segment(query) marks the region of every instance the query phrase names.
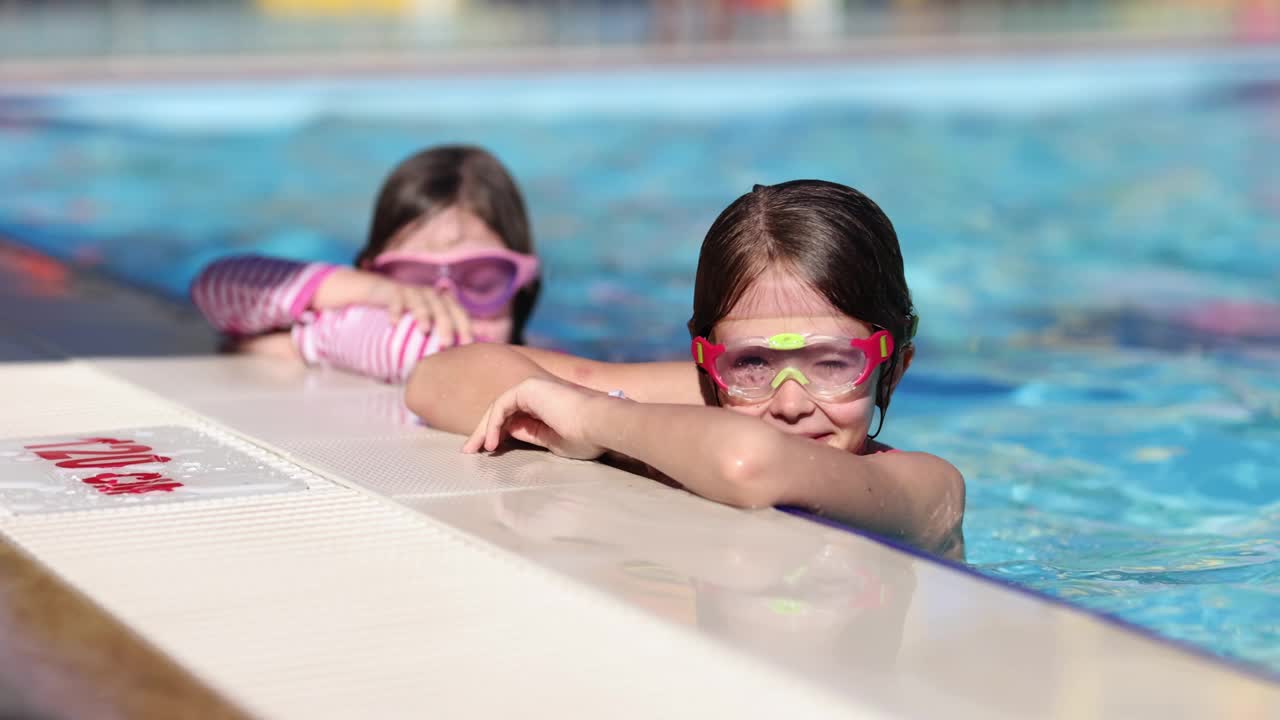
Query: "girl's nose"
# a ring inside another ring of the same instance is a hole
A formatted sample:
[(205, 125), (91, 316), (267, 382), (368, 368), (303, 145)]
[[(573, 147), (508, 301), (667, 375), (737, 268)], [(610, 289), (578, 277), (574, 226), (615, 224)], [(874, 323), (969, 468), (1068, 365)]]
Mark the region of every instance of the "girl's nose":
[(456, 294), (456, 287), (451, 278), (446, 275), (437, 279), (433, 285), (433, 288), (441, 292), (448, 292)]
[(789, 378), (781, 383), (771, 400), (768, 409), (769, 413), (780, 420), (790, 423), (796, 422), (814, 412), (815, 405), (808, 393), (798, 381), (793, 378)]

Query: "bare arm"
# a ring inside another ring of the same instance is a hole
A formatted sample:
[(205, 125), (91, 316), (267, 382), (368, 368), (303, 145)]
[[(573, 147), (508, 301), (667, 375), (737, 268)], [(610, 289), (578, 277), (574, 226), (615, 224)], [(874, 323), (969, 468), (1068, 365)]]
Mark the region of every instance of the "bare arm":
[[(780, 459), (791, 464), (794, 481), (789, 495), (782, 503), (797, 505), (893, 540), (901, 541), (952, 559), (964, 560), (962, 525), (966, 496), (964, 478), (956, 468), (942, 458), (923, 452), (895, 452), (858, 456), (827, 448), (820, 449), (845, 456), (841, 459), (817, 456), (805, 457), (790, 447)], [(788, 437), (788, 445), (799, 445), (808, 442)]]
[(630, 397), (643, 402), (660, 402), (682, 404), (701, 404), (696, 369), (692, 363), (640, 363), (628, 364), (599, 362), (557, 352), (521, 347), (482, 343), (455, 348), (429, 356), (420, 361), (408, 379), (406, 393), (406, 405), (431, 427), (460, 434), (470, 433), (496, 398), (522, 381), (537, 377), (562, 379), (603, 393), (620, 388)]
[(564, 353), (520, 346), (508, 346), (511, 350), (522, 355), (536, 363), (550, 374), (563, 380), (604, 392), (623, 390), (627, 396), (640, 402), (703, 405), (703, 400), (700, 393), (697, 367), (691, 362), (673, 362), (614, 363), (590, 360)]
[(551, 448), (569, 448), (573, 457), (593, 457), (608, 449), (641, 460), (703, 497), (741, 507), (764, 507), (782, 504), (804, 507), (865, 530), (952, 557), (961, 552), (960, 529), (964, 506), (964, 478), (945, 460), (923, 453), (889, 453), (861, 456), (783, 433), (753, 418), (715, 407), (625, 402), (561, 382), (545, 379), (523, 383), (499, 397), (463, 449), (495, 449), (504, 433)]
[(926, 453), (895, 452), (861, 456), (781, 432), (755, 419), (717, 408), (596, 402), (588, 414), (587, 437), (603, 447), (642, 460), (704, 497), (743, 507), (790, 505), (802, 507), (873, 533), (942, 554), (963, 556), (961, 525), (965, 502), (964, 481), (959, 472), (943, 459)]

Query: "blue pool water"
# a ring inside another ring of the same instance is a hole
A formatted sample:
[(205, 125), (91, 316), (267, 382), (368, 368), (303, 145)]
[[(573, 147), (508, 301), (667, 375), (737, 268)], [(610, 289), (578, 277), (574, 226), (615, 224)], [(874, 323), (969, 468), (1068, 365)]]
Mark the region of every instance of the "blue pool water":
[(80, 88), (0, 97), (0, 232), (179, 297), (200, 265), (221, 254), (249, 251), (347, 262), (361, 242), (375, 187), (391, 165), (419, 146), (448, 141), (483, 143), (507, 161), (526, 190), (549, 281), (531, 330), (536, 342), (602, 358), (683, 357), (694, 263), (702, 234), (720, 209), (754, 183), (818, 176), (856, 185), (882, 204), (899, 229), (922, 325), (919, 355), (896, 400), (883, 437), (897, 446), (929, 450), (954, 461), (970, 480), (966, 530), (970, 562), (980, 571), (1113, 615), (1220, 655), (1280, 672), (1280, 85), (1280, 54), (1246, 54), (903, 64), (467, 76), (463, 78), (162, 87)]

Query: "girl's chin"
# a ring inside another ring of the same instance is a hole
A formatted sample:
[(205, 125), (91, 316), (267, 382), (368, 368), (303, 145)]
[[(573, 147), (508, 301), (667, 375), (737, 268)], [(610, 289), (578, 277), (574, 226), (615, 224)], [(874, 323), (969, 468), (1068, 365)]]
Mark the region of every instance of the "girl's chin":
[(509, 342), (511, 330), (509, 325), (498, 323), (473, 323), (472, 330), (476, 342), (493, 343), (500, 343), (505, 344)]
[(477, 328), (473, 327), (473, 336), (476, 342), (489, 343), (507, 343), (506, 336), (498, 330), (490, 328)]

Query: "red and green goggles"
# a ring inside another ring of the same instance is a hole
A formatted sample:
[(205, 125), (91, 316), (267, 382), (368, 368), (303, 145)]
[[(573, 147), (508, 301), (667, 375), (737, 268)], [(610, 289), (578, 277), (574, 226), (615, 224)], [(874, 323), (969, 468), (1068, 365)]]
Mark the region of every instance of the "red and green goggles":
[(838, 400), (851, 394), (868, 381), (875, 369), (891, 357), (894, 350), (894, 339), (887, 330), (881, 330), (866, 338), (857, 338), (808, 334), (783, 333), (768, 337), (751, 337), (738, 339), (726, 344), (714, 344), (702, 336), (693, 339), (691, 351), (698, 366), (707, 372), (714, 382), (731, 396), (744, 400), (756, 401), (768, 398), (787, 380), (795, 380), (817, 399)]

